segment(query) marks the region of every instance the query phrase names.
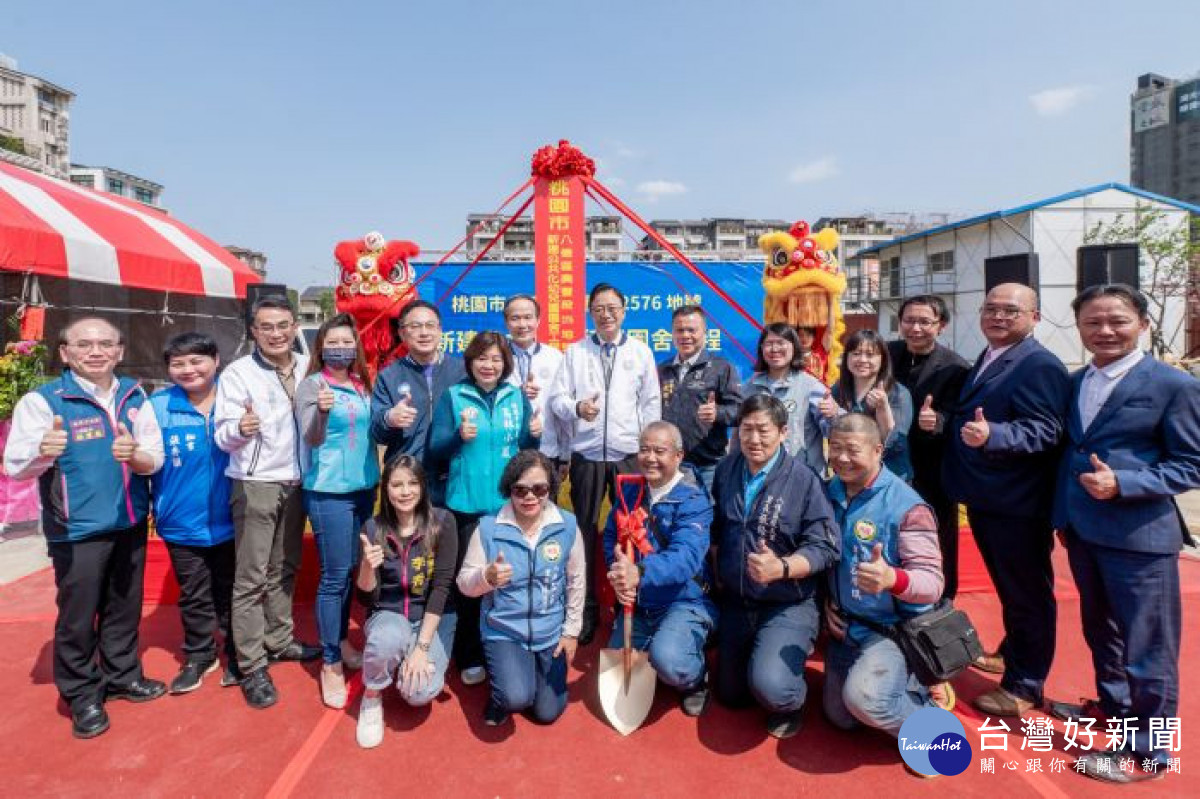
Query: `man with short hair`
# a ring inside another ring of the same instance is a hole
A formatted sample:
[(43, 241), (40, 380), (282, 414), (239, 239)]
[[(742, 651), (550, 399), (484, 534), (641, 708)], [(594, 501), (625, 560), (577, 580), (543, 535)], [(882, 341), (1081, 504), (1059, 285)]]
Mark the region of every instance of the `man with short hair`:
[(53, 674), (58, 693), (70, 709), (75, 738), (91, 738), (106, 732), (110, 723), (103, 703), (112, 698), (144, 703), (165, 693), (164, 683), (144, 677), (139, 655), (138, 630), (141, 619), (149, 495), (148, 477), (163, 461), (161, 431), (138, 382), (114, 375), (124, 353), (122, 333), (110, 322), (94, 316), (73, 321), (59, 333), (59, 355), (65, 366), (60, 377), (23, 396), (16, 405), (4, 455), (4, 471), (14, 479), (38, 479), (42, 506), (42, 526), (54, 571), (58, 612), (54, 627)]
[(967, 377), (946, 423), (948, 447), (942, 466), (943, 483), (950, 498), (966, 505), (971, 529), (1001, 603), (1005, 637), (1000, 649), (1004, 671), (999, 688), (975, 699), (975, 707), (990, 716), (1019, 717), (1042, 704), (1044, 683), (1053, 660), (1056, 637), (1056, 614), (1051, 557), (1053, 538), (1049, 518), (1069, 391), (1067, 372), (1061, 361), (1036, 341), (1032, 334), (1039, 317), (1037, 293), (1027, 286), (1006, 282), (989, 291), (980, 310), (981, 327), (989, 345)]
[[(901, 647), (874, 627), (889, 627), (928, 610), (941, 596), (943, 587), (935, 515), (916, 492), (883, 465), (883, 442), (877, 422), (869, 416), (852, 412), (833, 421), (829, 438), (829, 463), (835, 475), (826, 487), (841, 533), (841, 560), (829, 573), (825, 620), (832, 639), (827, 651), (823, 703), (826, 716), (837, 727), (848, 730), (862, 724), (896, 736), (905, 720), (920, 708), (936, 706), (928, 688), (916, 684)], [(953, 706), (953, 692), (946, 683), (944, 706)]]
[(215, 443), (230, 456), (226, 473), (231, 479), (231, 505), (235, 535), (235, 570), (231, 609), (231, 621), (243, 695), (250, 707), (263, 709), (276, 703), (278, 694), (268, 672), (268, 662), (313, 660), (320, 655), (320, 649), (294, 639), (293, 604), (296, 575), (301, 567), (304, 524), (299, 465), (299, 442), (293, 408), (295, 390), (307, 367), (307, 357), (292, 351), (297, 330), (293, 308), (285, 295), (268, 295), (257, 300), (252, 307), (250, 331), (255, 344), (254, 352), (231, 363), (219, 379), (215, 404)]
[[(1051, 714), (1078, 723), (1081, 717), (1125, 722), (1122, 729), (1131, 731), (1123, 745), (1080, 755), (1081, 769), (1088, 776), (1111, 782), (1134, 782), (1163, 775), (1178, 743), (1152, 733), (1154, 721), (1178, 717), (1180, 639), (1182, 614), (1178, 556), (1190, 536), (1174, 502), (1177, 495), (1200, 487), (1200, 381), (1141, 352), (1138, 339), (1150, 326), (1146, 296), (1130, 286), (1115, 284), (1086, 288), (1072, 304), (1083, 345), (1093, 356), (1091, 364), (1072, 375), (1067, 444), (1058, 473), (1053, 522), (1067, 548), (1071, 570), (1079, 591), (1084, 637), (1092, 654), (1098, 698), (1081, 704), (1051, 703)], [(1133, 759), (1133, 771), (1122, 770), (1120, 760)]]
[[(616, 287), (602, 282), (593, 287), (588, 302), (595, 330), (567, 348), (549, 403), (555, 416), (572, 427), (570, 474), (570, 498), (578, 520), (588, 561), (595, 562), (600, 509), (605, 496), (615, 501), (615, 476), (635, 472), (638, 435), (645, 425), (661, 417), (660, 390), (655, 361), (647, 345), (622, 330), (626, 307), (625, 295)], [(589, 575), (580, 644), (589, 644), (594, 635), (598, 617), (595, 569)]]
[[(716, 626), (717, 610), (709, 595), (713, 579), (706, 559), (713, 508), (706, 493), (680, 467), (683, 460), (683, 440), (679, 429), (667, 420), (648, 424), (639, 437), (638, 466), (645, 483), (625, 490), (629, 516), (620, 506), (610, 513), (604, 534), (605, 563), (609, 565), (608, 578), (621, 605), (633, 605), (632, 644), (640, 650), (649, 650), (649, 660), (661, 681), (681, 692), (681, 708), (687, 716), (699, 716), (708, 705), (709, 693), (704, 645)], [(624, 615), (619, 614), (608, 646), (619, 649), (623, 641)], [(620, 545), (627, 541), (634, 548), (631, 555)], [(634, 540), (640, 528), (646, 535)], [(640, 524), (635, 522), (641, 514), (646, 514)]]
[(427, 462), (425, 456), (426, 444), (433, 410), (442, 394), (466, 375), (462, 358), (442, 353), (442, 336), (441, 315), (436, 306), (424, 300), (415, 300), (405, 307), (398, 318), (402, 341), (407, 347), (408, 353), (382, 370), (375, 381), (371, 402), (371, 436), (376, 443), (385, 446), (384, 460), (388, 461), (399, 454), (407, 454), (426, 462), (431, 502), (440, 507), (444, 506), (445, 482), (448, 478), (448, 463)]
[(895, 379), (909, 390), (915, 410), (908, 435), (911, 462), (913, 469), (913, 488), (932, 506), (938, 521), (938, 535), (945, 581), (943, 598), (954, 599), (958, 589), (959, 516), (957, 503), (947, 496), (942, 483), (941, 466), (946, 444), (946, 420), (955, 403), (970, 366), (961, 356), (936, 340), (950, 322), (950, 313), (941, 297), (934, 295), (919, 295), (904, 299), (899, 312), (899, 332), (902, 339), (888, 343), (890, 361)]
[(676, 425), (683, 436), (684, 450), (684, 466), (691, 470), (710, 495), (716, 464), (727, 454), (729, 429), (737, 415), (743, 396), (738, 372), (729, 361), (706, 351), (707, 333), (703, 309), (696, 305), (685, 305), (672, 313), (672, 333), (676, 354), (657, 365), (662, 394), (662, 418)]
[(562, 351), (538, 342), (537, 336), (541, 306), (533, 296), (526, 294), (515, 294), (506, 300), (503, 312), (514, 362), (514, 367), (508, 381), (522, 390), (543, 422), (543, 431), (538, 450), (561, 466), (566, 464), (570, 457), (570, 427), (547, 409), (554, 380), (563, 360)]

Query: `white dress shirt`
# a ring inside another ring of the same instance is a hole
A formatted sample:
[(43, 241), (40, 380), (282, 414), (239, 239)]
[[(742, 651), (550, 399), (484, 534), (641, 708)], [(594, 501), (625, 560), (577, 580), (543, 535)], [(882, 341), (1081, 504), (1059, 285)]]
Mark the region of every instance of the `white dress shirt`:
[[(54, 414), (43, 396), (36, 392), (30, 392), (20, 399), (14, 409), (11, 431), (4, 452), (4, 471), (10, 478), (24, 480), (37, 478), (51, 467), (56, 459), (39, 455), (43, 435), (52, 428)], [(146, 400), (136, 413), (131, 433), (136, 441), (138, 450), (151, 456), (154, 466), (147, 474), (157, 471), (163, 463), (164, 455), (161, 431), (153, 411)], [(115, 377), (108, 391), (104, 392), (95, 384), (74, 373), (73, 377), (82, 389), (105, 409), (114, 429), (116, 425), (116, 397), (117, 381)]]
[(1135, 349), (1126, 356), (1103, 367), (1096, 367), (1094, 363), (1088, 366), (1082, 381), (1078, 402), (1078, 408), (1083, 430), (1087, 430), (1116, 387), (1129, 371), (1143, 359), (1144, 353), (1139, 349)]

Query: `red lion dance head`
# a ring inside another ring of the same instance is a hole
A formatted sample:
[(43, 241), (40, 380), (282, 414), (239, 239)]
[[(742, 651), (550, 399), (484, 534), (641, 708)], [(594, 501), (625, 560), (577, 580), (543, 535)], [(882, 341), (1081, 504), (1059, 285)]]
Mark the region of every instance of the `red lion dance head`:
[(416, 297), (413, 287), (415, 273), (408, 260), (419, 255), (419, 247), (413, 242), (401, 240), (388, 242), (378, 231), (372, 231), (360, 240), (341, 241), (335, 246), (334, 255), (340, 267), (340, 278), (335, 294), (337, 310), (353, 315), (357, 323), (369, 369), (373, 376), (382, 368), (398, 348), (399, 343), (393, 339), (391, 320), (397, 318), (404, 307)]

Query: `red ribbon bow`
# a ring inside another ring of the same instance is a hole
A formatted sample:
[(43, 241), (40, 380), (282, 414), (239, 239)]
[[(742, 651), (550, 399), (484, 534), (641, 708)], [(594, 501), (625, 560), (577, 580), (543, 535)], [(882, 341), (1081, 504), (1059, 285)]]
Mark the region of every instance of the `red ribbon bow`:
[(628, 544), (632, 544), (642, 556), (650, 555), (654, 550), (652, 545), (648, 539), (648, 531), (646, 525), (648, 514), (644, 507), (638, 506), (633, 511), (615, 510), (618, 535), (618, 545), (627, 551)]

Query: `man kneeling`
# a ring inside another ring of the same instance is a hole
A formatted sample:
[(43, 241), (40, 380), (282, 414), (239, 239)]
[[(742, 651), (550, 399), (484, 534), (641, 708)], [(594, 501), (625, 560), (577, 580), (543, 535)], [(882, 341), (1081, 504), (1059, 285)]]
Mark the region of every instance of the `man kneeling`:
[[(609, 579), (621, 604), (634, 604), (632, 643), (636, 648), (649, 651), (649, 660), (661, 681), (681, 691), (683, 713), (698, 717), (707, 705), (709, 696), (703, 646), (716, 625), (716, 607), (707, 594), (712, 579), (706, 560), (713, 509), (704, 489), (679, 470), (684, 454), (681, 433), (673, 423), (660, 421), (648, 424), (639, 437), (638, 468), (648, 487), (648, 495), (639, 502), (640, 491), (625, 489), (630, 515), (617, 508), (610, 514), (603, 538)], [(635, 559), (631, 560), (617, 543), (626, 539), (621, 530), (645, 529), (647, 535), (635, 538)], [(618, 613), (609, 646), (618, 649), (623, 642), (624, 616)], [(650, 510), (643, 520), (630, 517), (647, 504)]]
[[(919, 683), (910, 670), (902, 652), (893, 640), (872, 630), (862, 620), (886, 627), (926, 610), (940, 598), (944, 586), (935, 515), (915, 491), (882, 465), (883, 444), (875, 420), (853, 412), (834, 421), (829, 441), (829, 462), (835, 474), (827, 489), (841, 532), (843, 557), (830, 576), (829, 598), (824, 615), (832, 638), (827, 653), (823, 702), (826, 715), (835, 726), (848, 730), (861, 723), (896, 736), (906, 718), (921, 707), (936, 706), (929, 689)], [(949, 684), (940, 685), (937, 705), (949, 710), (951, 701)]]

